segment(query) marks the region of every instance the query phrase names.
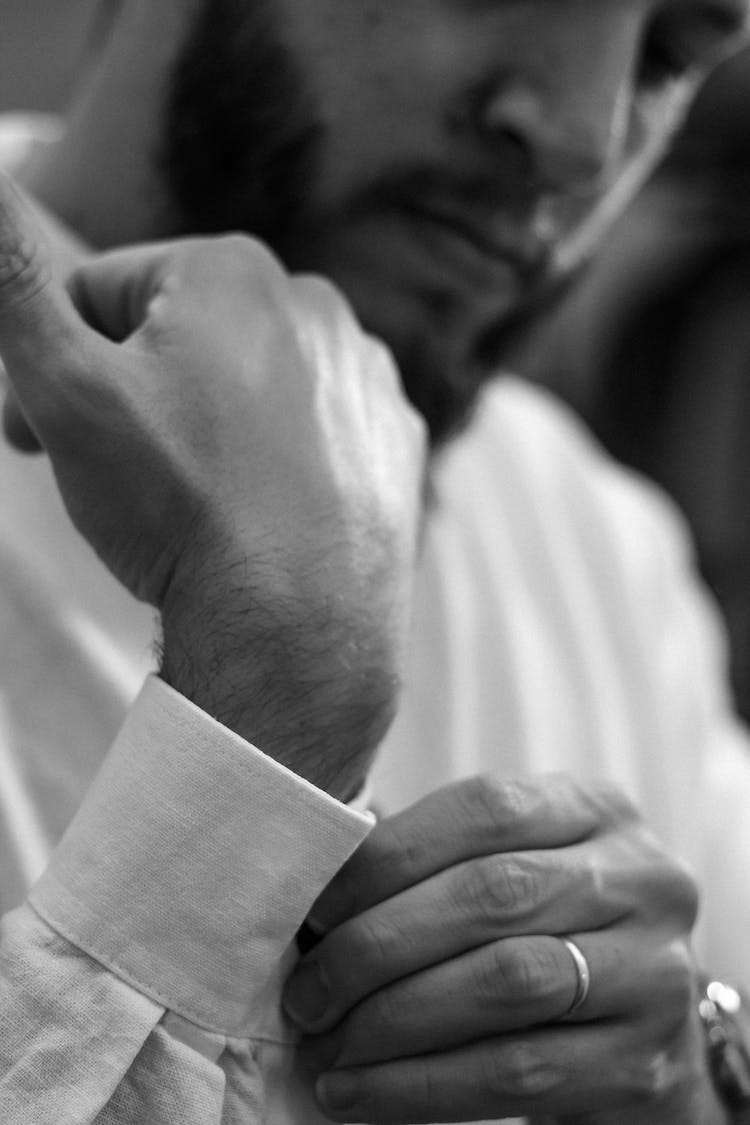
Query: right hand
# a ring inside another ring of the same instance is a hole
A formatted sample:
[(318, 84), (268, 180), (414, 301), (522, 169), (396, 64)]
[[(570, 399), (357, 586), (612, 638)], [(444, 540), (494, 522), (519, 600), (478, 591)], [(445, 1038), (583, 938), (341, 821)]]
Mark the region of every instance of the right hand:
[(110, 569), (135, 595), (154, 604), (163, 614), (164, 675), (177, 689), (287, 765), (339, 796), (351, 795), (393, 714), (405, 647), (424, 469), (424, 427), (404, 397), (388, 350), (361, 330), (344, 300), (320, 277), (289, 277), (267, 249), (246, 237), (186, 241), (106, 254), (79, 267), (66, 290), (51, 277), (32, 216), (7, 180), (0, 181), (0, 351), (21, 406), (49, 457), (70, 516)]
[[(628, 800), (609, 787), (581, 786), (562, 776), (513, 782), (471, 778), (426, 796), (417, 805), (381, 822), (318, 899), (311, 920), (323, 939), (298, 965), (284, 993), (288, 1013), (309, 1036), (310, 1063), (327, 1074), (319, 1090), (324, 1113), (333, 1120), (377, 1123), (493, 1120), (546, 1114), (590, 1125), (707, 1125), (724, 1121), (707, 1066), (691, 947), (697, 902), (694, 880), (652, 835)], [(570, 1013), (579, 977), (563, 938), (572, 938), (591, 969), (591, 990), (579, 1009)]]

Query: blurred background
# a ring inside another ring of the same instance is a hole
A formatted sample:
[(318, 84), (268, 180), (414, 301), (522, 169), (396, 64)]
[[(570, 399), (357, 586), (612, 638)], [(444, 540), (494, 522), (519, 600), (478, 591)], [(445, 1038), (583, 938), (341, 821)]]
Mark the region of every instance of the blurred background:
[(58, 108), (65, 100), (84, 52), (86, 41), (98, 0), (0, 0), (0, 15), (3, 33), (0, 37), (0, 109), (22, 109), (45, 110)]
[(528, 376), (554, 389), (581, 414), (614, 457), (656, 480), (673, 496), (692, 527), (702, 574), (721, 605), (728, 626), (733, 687), (740, 712), (750, 721), (750, 48), (746, 48), (717, 68), (700, 94), (669, 158), (613, 230), (581, 285), (534, 338), (521, 363)]

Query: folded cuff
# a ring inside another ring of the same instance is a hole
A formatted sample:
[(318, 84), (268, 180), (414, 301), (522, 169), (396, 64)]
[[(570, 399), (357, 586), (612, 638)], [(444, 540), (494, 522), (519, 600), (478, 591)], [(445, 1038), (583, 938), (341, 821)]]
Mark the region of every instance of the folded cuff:
[(372, 818), (349, 809), (254, 748), (153, 676), (148, 678), (82, 806), (28, 901), (57, 932), (157, 1002), (206, 1028), (226, 1035), (285, 1038), (279, 999), (297, 931), (315, 899), (372, 828)]

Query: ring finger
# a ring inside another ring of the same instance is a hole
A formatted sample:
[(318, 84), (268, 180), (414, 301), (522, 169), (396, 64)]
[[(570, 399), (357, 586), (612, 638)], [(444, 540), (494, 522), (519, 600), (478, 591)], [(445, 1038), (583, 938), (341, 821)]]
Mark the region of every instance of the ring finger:
[(465, 954), (468, 950), (485, 948), (497, 940), (525, 934), (556, 934), (575, 929), (598, 930), (622, 916), (623, 905), (616, 894), (603, 895), (581, 849), (574, 847), (553, 852), (484, 857), (449, 869), (345, 922), (330, 934), (304, 959), (288, 983), (284, 1000), (289, 1014), (308, 1033), (329, 1030), (364, 997), (396, 981)]
[(548, 1113), (558, 1117), (591, 1113), (597, 1118), (609, 1109), (636, 1102), (629, 1121), (666, 1121), (656, 1101), (661, 1076), (648, 1045), (625, 1028), (607, 1022), (570, 1029), (552, 1027), (480, 1041), (443, 1054), (432, 1054), (349, 1069), (328, 1071), (316, 1086), (323, 1109), (333, 1120), (375, 1123), (458, 1121), (533, 1115), (535, 1121)]
[(579, 971), (569, 949), (559, 937), (547, 936), (502, 939), (406, 978), (371, 995), (358, 1005), (332, 1034), (318, 1039), (315, 1056), (322, 1065), (351, 1066), (451, 1049), (465, 1043), (567, 1018), (576, 1022), (615, 1017), (638, 1001), (633, 992), (633, 979), (646, 979), (646, 974), (638, 969), (636, 949), (629, 950), (626, 959), (608, 936), (590, 934), (574, 940), (587, 961), (593, 985), (588, 997), (573, 1013), (569, 1013), (580, 987)]

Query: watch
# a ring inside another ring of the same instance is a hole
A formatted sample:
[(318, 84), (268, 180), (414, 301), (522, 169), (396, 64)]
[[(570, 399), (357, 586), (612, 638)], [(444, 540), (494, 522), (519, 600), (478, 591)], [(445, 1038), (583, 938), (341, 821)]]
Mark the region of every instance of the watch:
[(735, 1125), (750, 1125), (750, 1008), (738, 990), (722, 982), (704, 977), (702, 981), (702, 992), (699, 1004), (699, 1012), (705, 1035), (709, 1066), (716, 1090)]

